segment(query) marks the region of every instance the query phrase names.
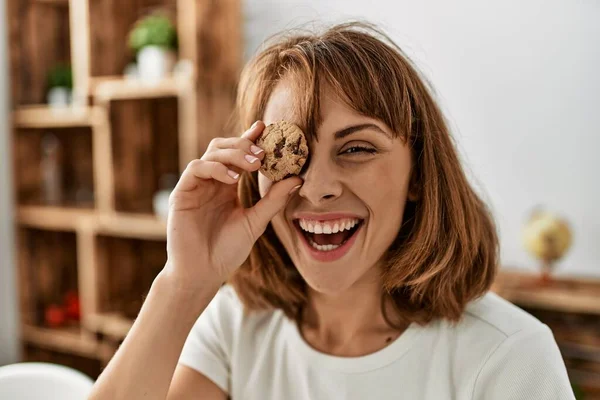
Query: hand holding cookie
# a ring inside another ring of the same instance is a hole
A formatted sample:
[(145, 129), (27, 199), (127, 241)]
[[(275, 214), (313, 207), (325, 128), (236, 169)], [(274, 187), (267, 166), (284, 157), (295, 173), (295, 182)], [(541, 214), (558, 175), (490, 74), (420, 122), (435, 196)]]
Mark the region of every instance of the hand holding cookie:
[[(254, 172), (261, 168), (261, 162), (273, 158), (280, 160), (277, 154), (289, 154), (297, 156), (300, 151), (285, 142), (281, 148), (274, 147), (270, 152), (254, 143), (266, 126), (259, 120), (240, 137), (219, 138), (213, 139), (201, 159), (192, 161), (185, 170), (170, 198), (167, 238), (168, 260), (165, 272), (172, 275), (183, 287), (197, 285), (210, 279), (221, 282), (247, 258), (254, 243), (264, 231), (270, 221), (286, 204), (292, 189), (302, 183), (301, 178), (295, 177), (273, 184), (263, 198), (250, 208), (243, 208), (237, 197), (237, 186), (242, 171)], [(274, 167), (271, 171), (278, 171), (278, 178), (290, 174), (282, 169), (283, 165)], [(300, 172), (301, 164), (297, 162), (294, 171)]]

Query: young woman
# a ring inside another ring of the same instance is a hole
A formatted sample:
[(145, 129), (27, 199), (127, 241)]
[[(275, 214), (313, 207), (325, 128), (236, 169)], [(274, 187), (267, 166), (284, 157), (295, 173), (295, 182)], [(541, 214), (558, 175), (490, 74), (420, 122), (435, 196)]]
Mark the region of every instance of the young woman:
[[(237, 109), (241, 128), (252, 126), (239, 137), (214, 139), (201, 159), (189, 163), (170, 199), (167, 245), (169, 261), (156, 279), (129, 335), (94, 387), (93, 399), (389, 399), (524, 400), (573, 399), (564, 364), (550, 329), (536, 319), (488, 291), (496, 273), (498, 244), (492, 216), (466, 179), (445, 121), (424, 80), (401, 50), (375, 29), (362, 25), (338, 25), (321, 34), (302, 34), (285, 37), (260, 52), (245, 68), (240, 83)], [(258, 171), (265, 153), (254, 144), (266, 125), (282, 119), (298, 124), (308, 137), (310, 156), (301, 174), (274, 184)]]

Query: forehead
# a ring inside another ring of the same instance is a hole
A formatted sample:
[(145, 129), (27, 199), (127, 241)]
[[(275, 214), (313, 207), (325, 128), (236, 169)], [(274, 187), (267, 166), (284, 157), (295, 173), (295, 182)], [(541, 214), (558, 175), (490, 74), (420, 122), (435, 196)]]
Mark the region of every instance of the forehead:
[(262, 119), (267, 125), (282, 120), (286, 120), (299, 126), (310, 137), (320, 129), (333, 124), (343, 123), (361, 117), (359, 113), (342, 101), (328, 85), (321, 85), (318, 96), (314, 93), (307, 96), (302, 87), (298, 87), (288, 80), (281, 80), (275, 87), (268, 99)]
[(263, 117), (264, 121), (267, 125), (282, 120), (286, 120), (297, 124), (300, 122), (301, 118), (298, 111), (300, 109), (299, 104), (299, 97), (290, 83), (282, 80), (275, 87), (268, 100)]

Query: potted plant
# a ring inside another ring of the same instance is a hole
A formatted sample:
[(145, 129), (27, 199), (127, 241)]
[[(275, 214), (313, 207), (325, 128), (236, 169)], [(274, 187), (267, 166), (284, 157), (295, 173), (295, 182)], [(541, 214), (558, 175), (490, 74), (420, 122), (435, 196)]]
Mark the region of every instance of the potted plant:
[(138, 66), (138, 72), (140, 79), (146, 82), (154, 83), (161, 80), (170, 73), (175, 63), (175, 51), (177, 47), (177, 33), (174, 25), (167, 16), (160, 14), (154, 14), (145, 17), (137, 21), (129, 35), (129, 46), (136, 54)]
[(47, 95), (47, 101), (50, 107), (65, 107), (71, 103), (73, 84), (71, 66), (59, 64), (50, 70), (48, 74), (47, 81), (48, 90)]

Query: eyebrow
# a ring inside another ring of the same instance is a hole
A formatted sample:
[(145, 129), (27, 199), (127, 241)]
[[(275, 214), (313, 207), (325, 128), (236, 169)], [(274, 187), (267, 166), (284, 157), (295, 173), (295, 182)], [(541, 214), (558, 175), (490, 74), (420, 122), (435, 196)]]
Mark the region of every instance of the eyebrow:
[(371, 129), (378, 132), (383, 134), (389, 138), (391, 137), (389, 133), (386, 132), (376, 125), (371, 123), (365, 123), (367, 124), (362, 124), (350, 126), (336, 132), (335, 135), (335, 139), (341, 139), (354, 133), (363, 130), (367, 129)]

